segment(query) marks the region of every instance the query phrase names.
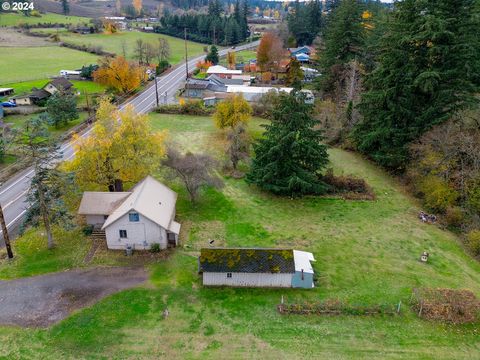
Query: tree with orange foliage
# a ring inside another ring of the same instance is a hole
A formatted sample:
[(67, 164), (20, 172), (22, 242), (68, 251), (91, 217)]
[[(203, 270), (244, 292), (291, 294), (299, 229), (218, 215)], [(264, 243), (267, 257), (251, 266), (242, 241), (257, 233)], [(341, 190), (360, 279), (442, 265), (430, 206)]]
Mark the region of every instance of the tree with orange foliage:
[(196, 67), (201, 71), (199, 72), (206, 72), (209, 67), (213, 66), (213, 63), (210, 61), (204, 60), (206, 61), (199, 61), (196, 63)]
[(143, 5), (142, 2), (142, 0), (132, 0), (132, 4), (135, 9), (137, 13), (137, 14), (141, 14)]
[(228, 52), (227, 55), (227, 62), (229, 69), (235, 69), (236, 61), (236, 59), (235, 52)]
[(257, 64), (262, 72), (264, 71), (268, 71), (277, 72), (279, 64), (281, 60), (285, 55), (285, 51), (283, 48), (282, 40), (273, 32), (268, 32), (263, 35), (257, 50)]
[(113, 34), (118, 32), (117, 25), (112, 21), (104, 19), (103, 22), (104, 32), (107, 34)]
[(118, 92), (124, 94), (136, 89), (146, 79), (146, 75), (142, 68), (136, 63), (127, 61), (124, 57), (119, 56), (117, 57), (104, 57), (99, 62), (99, 67), (93, 74), (94, 81), (113, 89)]

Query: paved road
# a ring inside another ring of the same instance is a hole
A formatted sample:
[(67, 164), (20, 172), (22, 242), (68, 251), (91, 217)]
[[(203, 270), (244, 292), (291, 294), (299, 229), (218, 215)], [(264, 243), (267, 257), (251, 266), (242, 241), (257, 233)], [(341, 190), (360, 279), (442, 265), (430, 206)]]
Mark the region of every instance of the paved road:
[[(2, 204), (8, 229), (12, 229), (19, 225), (26, 212), (27, 205), (25, 201), (31, 179), (34, 173), (33, 168), (29, 168), (13, 176), (0, 187), (0, 203)], [(185, 62), (178, 65), (168, 73), (156, 79), (158, 88), (159, 100), (160, 104), (165, 103), (174, 103), (177, 90), (181, 88), (186, 78), (186, 73)], [(119, 107), (122, 109), (127, 105), (133, 105), (137, 112), (142, 113), (147, 113), (153, 109), (156, 105), (156, 93), (153, 81), (148, 88), (133, 98), (128, 100)], [(64, 160), (70, 160), (74, 155), (74, 142), (65, 142), (60, 148)], [(258, 46), (258, 41), (243, 45), (237, 46), (234, 51), (240, 51)], [(204, 58), (204, 56), (200, 56), (189, 60), (188, 67), (191, 72), (194, 68), (196, 63)], [(230, 49), (219, 50), (219, 56), (225, 56)], [(85, 137), (90, 134), (92, 128), (88, 128), (80, 136)], [(0, 236), (0, 247), (3, 247), (3, 237)]]
[(78, 269), (8, 281), (0, 281), (0, 325), (15, 325), (27, 327), (46, 327), (65, 318), (73, 311), (93, 304), (105, 297), (112, 294), (141, 284), (147, 280), (148, 276), (143, 267), (113, 267), (111, 268), (96, 268), (85, 270)]

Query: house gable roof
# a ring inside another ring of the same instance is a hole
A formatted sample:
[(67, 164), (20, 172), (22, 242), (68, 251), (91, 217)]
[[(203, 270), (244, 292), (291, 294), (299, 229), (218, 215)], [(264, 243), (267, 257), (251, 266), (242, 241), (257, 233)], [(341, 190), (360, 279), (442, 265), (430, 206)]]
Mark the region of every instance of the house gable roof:
[(152, 176), (148, 176), (132, 188), (129, 195), (109, 216), (103, 226), (103, 230), (131, 211), (136, 211), (158, 225), (165, 229), (178, 234), (180, 230), (180, 225), (174, 221), (175, 209), (177, 194), (166, 186), (156, 180)]
[(43, 87), (44, 88), (49, 84), (53, 85), (53, 86), (59, 90), (61, 89), (65, 90), (69, 90), (73, 85), (71, 82), (66, 79), (62, 77), (52, 80)]
[(232, 272), (255, 273), (295, 273), (294, 254), (292, 249), (277, 249), (255, 248), (203, 248), (199, 257), (200, 272)]
[(121, 202), (129, 196), (132, 192), (84, 192), (80, 205), (78, 212), (78, 214), (83, 215), (109, 215), (119, 206)]

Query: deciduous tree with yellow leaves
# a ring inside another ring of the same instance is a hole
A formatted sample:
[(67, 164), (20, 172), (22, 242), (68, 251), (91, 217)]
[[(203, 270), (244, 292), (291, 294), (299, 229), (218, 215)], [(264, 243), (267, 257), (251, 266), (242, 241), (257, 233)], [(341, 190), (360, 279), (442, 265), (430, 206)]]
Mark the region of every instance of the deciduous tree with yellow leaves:
[(227, 98), (221, 102), (217, 105), (216, 110), (214, 114), (214, 120), (215, 124), (219, 129), (223, 129), (227, 127), (234, 127), (240, 123), (247, 123), (250, 119), (252, 112), (252, 108), (240, 93)]
[(123, 184), (128, 188), (156, 169), (165, 152), (164, 140), (167, 132), (160, 132), (152, 133), (148, 121), (147, 115), (137, 114), (131, 105), (120, 111), (106, 98), (102, 98), (97, 111), (97, 121), (93, 128), (91, 137), (82, 138), (77, 136), (73, 139), (76, 157), (65, 165), (66, 170), (74, 172), (78, 185), (84, 190), (98, 190), (123, 191)]
[(120, 93), (127, 93), (138, 88), (142, 82), (146, 79), (145, 71), (136, 63), (127, 61), (124, 57), (120, 56), (114, 57), (116, 58), (108, 57), (102, 58), (99, 63), (99, 67), (93, 74), (94, 81), (115, 90)]
[(132, 0), (132, 4), (135, 9), (137, 13), (137, 14), (141, 14), (143, 5), (142, 2), (142, 0)]

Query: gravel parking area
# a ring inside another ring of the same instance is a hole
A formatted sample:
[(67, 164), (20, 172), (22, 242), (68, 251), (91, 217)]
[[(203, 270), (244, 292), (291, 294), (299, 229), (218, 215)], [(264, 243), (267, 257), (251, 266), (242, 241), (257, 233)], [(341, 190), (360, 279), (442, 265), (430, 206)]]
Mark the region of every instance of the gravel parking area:
[(65, 318), (74, 310), (92, 305), (108, 295), (139, 285), (147, 280), (147, 274), (143, 267), (114, 267), (110, 268), (96, 268), (85, 270), (74, 270), (8, 281), (0, 281), (0, 325), (17, 325), (25, 327), (47, 327)]

